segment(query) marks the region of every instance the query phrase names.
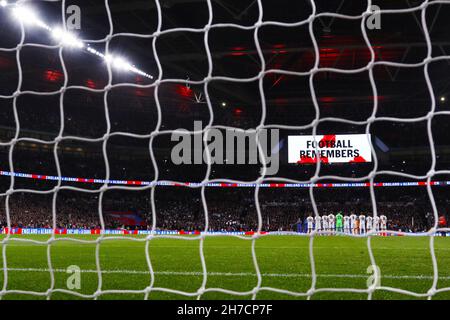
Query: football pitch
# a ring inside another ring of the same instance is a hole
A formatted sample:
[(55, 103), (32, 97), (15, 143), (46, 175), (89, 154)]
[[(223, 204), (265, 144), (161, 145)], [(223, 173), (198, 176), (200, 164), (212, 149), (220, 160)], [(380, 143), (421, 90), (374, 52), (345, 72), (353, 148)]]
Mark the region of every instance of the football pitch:
[[(204, 279), (200, 251), (200, 240), (193, 240), (160, 238), (156, 237), (149, 241), (148, 250), (155, 277), (152, 281), (146, 256), (146, 243), (127, 239), (114, 239), (105, 237), (98, 248), (102, 273), (100, 288), (96, 262), (96, 245), (66, 241), (57, 241), (52, 243), (49, 250), (54, 278), (53, 283), (47, 257), (48, 245), (11, 240), (6, 246), (7, 292), (2, 299), (46, 299), (45, 292), (50, 288), (68, 290), (67, 279), (74, 274), (67, 273), (68, 267), (74, 265), (80, 268), (80, 288), (71, 290), (78, 295), (55, 291), (51, 295), (50, 299), (87, 299), (100, 289), (97, 299), (145, 299), (145, 293), (140, 292), (151, 285), (154, 290), (148, 295), (148, 299), (197, 299), (197, 291), (202, 285)], [(355, 238), (339, 236), (318, 236), (313, 239), (314, 262), (316, 275), (315, 292), (310, 299), (367, 299), (367, 293), (343, 292), (333, 292), (323, 289), (367, 289), (368, 269), (371, 264), (366, 238)], [(261, 275), (261, 289), (255, 299), (306, 299), (306, 297), (289, 295), (279, 290), (304, 293), (311, 289), (312, 275), (309, 249), (310, 241), (308, 237), (296, 236), (270, 236), (256, 239), (255, 251)], [(252, 241), (231, 237), (215, 236), (205, 238), (203, 249), (207, 271), (206, 289), (200, 299), (252, 299), (251, 291), (259, 284), (252, 256)], [(426, 294), (433, 284), (433, 268), (429, 237), (375, 237), (370, 240), (375, 260), (381, 272), (381, 287), (391, 287), (421, 294)], [(450, 287), (450, 238), (436, 237), (434, 243), (438, 272), (437, 289)], [(372, 299), (425, 299), (383, 289), (374, 292)], [(10, 238), (44, 241), (49, 237), (43, 235), (27, 236), (21, 235)], [(4, 285), (4, 258), (0, 257), (0, 290)], [(432, 299), (450, 299), (450, 291), (437, 293)], [(82, 240), (95, 240), (99, 236), (70, 236)], [(221, 289), (242, 292), (241, 296), (210, 289)], [(42, 295), (29, 295), (29, 290)], [(265, 288), (276, 288), (277, 292), (270, 291)], [(192, 294), (183, 296), (179, 291)], [(68, 236), (57, 236), (63, 239)]]

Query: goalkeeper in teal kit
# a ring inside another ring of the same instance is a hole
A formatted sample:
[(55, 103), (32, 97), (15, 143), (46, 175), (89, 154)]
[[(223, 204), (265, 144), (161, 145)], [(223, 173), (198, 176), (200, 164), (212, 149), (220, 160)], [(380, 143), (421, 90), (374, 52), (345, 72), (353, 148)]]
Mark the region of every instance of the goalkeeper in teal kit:
[(343, 216), (341, 212), (338, 212), (336, 216), (336, 231), (339, 232), (343, 232)]

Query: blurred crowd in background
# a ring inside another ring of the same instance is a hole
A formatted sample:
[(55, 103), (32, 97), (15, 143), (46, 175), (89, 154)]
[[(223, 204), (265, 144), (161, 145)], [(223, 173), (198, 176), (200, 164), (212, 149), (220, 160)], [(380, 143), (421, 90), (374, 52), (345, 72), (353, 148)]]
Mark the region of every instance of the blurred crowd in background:
[[(205, 229), (207, 217), (209, 231), (249, 231), (256, 230), (260, 222), (263, 231), (297, 231), (297, 224), (305, 221), (310, 214), (315, 215), (308, 189), (288, 188), (273, 189), (261, 188), (257, 195), (259, 205), (255, 205), (255, 188), (207, 188), (205, 192), (205, 201), (202, 201), (200, 189), (165, 187), (157, 187), (153, 198), (155, 206), (152, 212), (152, 199), (150, 190), (110, 190), (103, 194), (64, 190), (47, 194), (13, 193), (9, 198), (1, 197), (0, 214), (0, 226), (7, 227), (6, 212), (7, 203), (12, 227), (51, 228), (55, 219), (55, 226), (59, 228), (73, 228), (96, 229), (102, 226), (100, 215), (102, 216), (104, 227), (108, 229), (151, 229), (154, 223), (158, 230), (179, 230), (192, 231)], [(434, 215), (430, 200), (425, 187), (409, 187), (405, 188), (387, 187), (375, 189), (377, 215), (387, 215), (389, 230), (409, 232), (418, 232), (427, 231), (434, 223)], [(368, 187), (367, 188), (314, 189), (314, 197), (318, 215), (335, 214), (340, 211), (345, 215), (356, 214), (373, 215), (372, 203)], [(446, 197), (447, 187), (434, 187), (433, 193), (439, 216), (448, 217), (450, 210), (450, 200)], [(134, 219), (120, 220), (122, 216), (132, 216)]]

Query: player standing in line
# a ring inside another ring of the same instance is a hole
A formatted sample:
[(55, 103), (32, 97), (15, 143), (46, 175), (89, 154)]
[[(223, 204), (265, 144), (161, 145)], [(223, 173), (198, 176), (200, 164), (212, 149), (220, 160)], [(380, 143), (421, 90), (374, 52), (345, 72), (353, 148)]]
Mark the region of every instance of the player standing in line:
[(358, 235), (359, 233), (359, 228), (360, 222), (358, 218), (358, 216), (356, 216), (355, 223), (355, 228), (354, 232), (355, 232), (354, 234)]
[(381, 215), (380, 218), (380, 227), (382, 228), (380, 228), (382, 232), (387, 230), (387, 217), (385, 215)]
[(356, 223), (357, 217), (353, 212), (350, 216), (350, 220), (351, 234), (356, 234)]
[(343, 218), (344, 218), (341, 212), (338, 212), (336, 216), (336, 231), (339, 232), (343, 232)]
[(313, 227), (314, 219), (311, 214), (307, 217), (306, 222), (307, 220), (307, 233), (309, 234), (313, 231)]
[(373, 227), (373, 223), (372, 225), (373, 219), (371, 215), (370, 215), (368, 216), (367, 216), (366, 220), (367, 232), (368, 232), (372, 231)]
[(315, 215), (315, 230), (316, 232), (320, 232), (322, 229), (321, 221), (321, 217), (317, 215), (316, 217)]
[(329, 229), (331, 232), (335, 232), (335, 227), (336, 229), (335, 222), (335, 215), (331, 213), (328, 216)]
[(325, 215), (323, 216), (322, 217), (322, 227), (324, 231), (329, 231), (328, 217), (329, 216)]
[(359, 233), (361, 234), (365, 234), (366, 232), (366, 219), (365, 215), (361, 214), (359, 217)]
[(344, 233), (346, 234), (350, 234), (350, 217), (346, 215), (344, 217)]
[(373, 227), (376, 232), (379, 232), (379, 225), (380, 217), (378, 216), (374, 216), (373, 219)]

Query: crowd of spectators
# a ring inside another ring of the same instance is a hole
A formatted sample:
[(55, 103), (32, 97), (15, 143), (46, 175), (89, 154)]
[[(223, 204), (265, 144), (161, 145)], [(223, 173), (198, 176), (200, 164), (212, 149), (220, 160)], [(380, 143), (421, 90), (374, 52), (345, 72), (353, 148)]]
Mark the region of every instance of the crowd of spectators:
[[(94, 229), (101, 228), (100, 213), (106, 229), (126, 228), (131, 229), (152, 229), (154, 214), (156, 228), (162, 230), (183, 230), (187, 231), (204, 230), (207, 222), (209, 231), (249, 231), (256, 230), (260, 222), (263, 231), (296, 231), (298, 222), (304, 222), (307, 216), (316, 214), (307, 190), (293, 189), (271, 189), (261, 190), (258, 194), (258, 205), (256, 205), (254, 189), (208, 189), (205, 193), (205, 201), (202, 201), (200, 190), (187, 190), (180, 188), (161, 187), (154, 194), (155, 211), (153, 216), (150, 191), (123, 191), (106, 192), (101, 198), (97, 193), (67, 192), (59, 191), (55, 198), (53, 193), (46, 194), (14, 193), (7, 201), (5, 197), (1, 198), (0, 213), (0, 226), (7, 227), (6, 210), (8, 206), (11, 226), (15, 227), (42, 228), (50, 228), (54, 225), (58, 228), (71, 228)], [(378, 189), (376, 196), (377, 215), (387, 215), (389, 229), (410, 232), (420, 232), (428, 230), (434, 224), (434, 216), (430, 201), (424, 189), (410, 187), (407, 195), (400, 195), (398, 189), (390, 188)], [(318, 214), (323, 215), (341, 211), (344, 215), (356, 214), (373, 215), (372, 203), (367, 189), (356, 188), (343, 190), (328, 190), (316, 191), (314, 197)], [(447, 216), (450, 211), (450, 202), (445, 196), (446, 187), (442, 187), (441, 191), (434, 193), (439, 215)], [(132, 213), (139, 218), (140, 224), (124, 225), (113, 213)]]

